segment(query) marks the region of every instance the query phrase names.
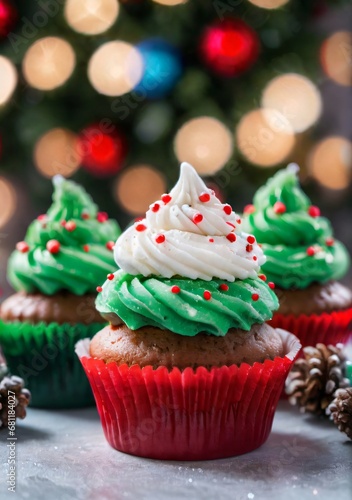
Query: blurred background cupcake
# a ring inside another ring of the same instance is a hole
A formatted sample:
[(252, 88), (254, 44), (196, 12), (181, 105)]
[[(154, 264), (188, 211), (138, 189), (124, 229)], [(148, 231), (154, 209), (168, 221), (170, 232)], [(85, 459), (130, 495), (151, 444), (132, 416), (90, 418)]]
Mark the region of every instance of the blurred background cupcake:
[(285, 169), (279, 172), (257, 191), (252, 204), (245, 207), (244, 228), (253, 233), (262, 247), (267, 259), (261, 268), (267, 279), (275, 283), (276, 291), (280, 301), (280, 308), (275, 314), (271, 324), (276, 327), (287, 329), (298, 336), (303, 346), (313, 346), (318, 343), (331, 344), (346, 343), (352, 331), (352, 291), (338, 281), (347, 273), (350, 263), (348, 252), (342, 243), (334, 239), (330, 222), (320, 215), (320, 209), (312, 204), (300, 187), (298, 179), (298, 165), (292, 164)]
[(92, 395), (83, 372), (74, 354), (74, 345), (80, 338), (91, 337), (105, 322), (94, 307), (96, 285), (115, 268), (113, 257), (113, 246), (120, 233), (119, 226), (103, 212), (99, 212), (89, 195), (78, 185), (57, 175), (54, 179), (53, 202), (47, 213), (39, 216), (29, 227), (24, 241), (18, 242), (8, 264), (8, 280), (17, 292), (2, 303), (0, 313), (0, 340), (10, 371), (24, 378), (32, 393), (32, 405), (47, 408), (79, 407), (92, 403)]

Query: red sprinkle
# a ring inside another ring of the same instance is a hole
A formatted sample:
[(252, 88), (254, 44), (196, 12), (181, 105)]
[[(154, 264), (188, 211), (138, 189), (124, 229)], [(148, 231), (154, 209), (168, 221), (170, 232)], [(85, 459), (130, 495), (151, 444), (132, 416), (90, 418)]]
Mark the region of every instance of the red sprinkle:
[(110, 241), (106, 243), (106, 248), (111, 251), (112, 251), (115, 245), (116, 244), (112, 241)]
[(258, 275), (258, 276), (261, 280), (266, 281), (267, 279), (266, 275), (262, 274)]
[(161, 196), (161, 200), (165, 203), (163, 204), (168, 204), (171, 200), (172, 198), (169, 194), (165, 194)]
[(203, 294), (204, 299), (206, 300), (210, 300), (212, 296), (210, 291), (206, 290), (205, 290)]
[(223, 283), (224, 284), (220, 284), (219, 289), (223, 291), (227, 291), (229, 290), (229, 286), (228, 285)]
[(244, 213), (247, 214), (251, 214), (255, 212), (255, 206), (253, 204), (249, 204), (244, 207)]
[(75, 222), (71, 221), (70, 221), (66, 223), (65, 228), (67, 231), (71, 232), (75, 230), (76, 229), (76, 225)]
[(210, 194), (208, 193), (203, 193), (199, 196), (199, 200), (204, 203), (209, 202), (210, 200)]
[(246, 251), (248, 252), (252, 252), (253, 248), (253, 246), (249, 244), (247, 245), (246, 246)]
[(97, 292), (99, 293), (103, 291), (103, 288), (101, 286), (97, 286), (96, 289)]
[(213, 238), (209, 238), (209, 242), (212, 243), (214, 243), (214, 239)]
[(155, 204), (151, 206), (152, 213), (153, 212), (155, 213), (159, 211), (160, 207), (161, 206), (157, 203), (153, 203)]
[(107, 221), (108, 219), (108, 214), (105, 212), (100, 212), (97, 214), (97, 218), (98, 222), (103, 223)]
[(253, 256), (253, 261), (257, 261), (257, 256)]
[(196, 224), (198, 224), (202, 222), (203, 220), (203, 215), (199, 213), (193, 216), (193, 222)]
[(81, 218), (84, 220), (86, 220), (90, 218), (90, 215), (88, 213), (84, 212), (81, 214)]
[(29, 250), (29, 246), (25, 241), (21, 241), (16, 244), (16, 249), (22, 253), (27, 253)]
[(319, 217), (321, 212), (320, 211), (319, 207), (313, 205), (311, 206), (310, 206), (308, 210), (308, 214), (312, 217)]
[(232, 211), (232, 207), (229, 205), (225, 205), (223, 208), (224, 211), (226, 215), (231, 215)]
[(46, 221), (47, 217), (47, 215), (45, 214), (41, 214), (43, 215), (39, 215), (37, 218), (38, 221)]
[(259, 294), (255, 293), (253, 293), (252, 296), (252, 300), (254, 301), (258, 301), (259, 297)]
[(225, 237), (231, 242), (235, 242), (236, 240), (237, 239), (235, 234), (234, 233), (230, 233)]
[(114, 279), (114, 275), (115, 274), (111, 273), (107, 275), (107, 279), (110, 280), (110, 281)]
[(333, 238), (329, 238), (327, 239), (326, 240), (326, 245), (329, 246), (333, 246), (335, 242)]
[(255, 243), (255, 237), (253, 235), (249, 235), (247, 238), (247, 242), (252, 245), (253, 244)]
[(236, 226), (230, 222), (225, 222), (234, 229), (236, 229)]
[(145, 231), (148, 228), (143, 224), (137, 224), (135, 227), (135, 229), (139, 232)]
[(275, 283), (273, 282), (268, 282), (268, 284), (269, 288), (274, 289), (275, 289)]
[(139, 222), (143, 220), (145, 218), (142, 216), (138, 217), (137, 216), (134, 220), (134, 222)]
[(160, 244), (164, 242), (165, 242), (165, 235), (161, 234), (162, 235), (158, 235), (155, 239), (156, 243)]
[(307, 248), (306, 251), (307, 255), (309, 256), (313, 256), (315, 255), (315, 251), (314, 247), (311, 246)]
[(176, 285), (174, 285), (173, 287), (172, 285), (171, 292), (175, 294), (179, 294), (181, 291), (180, 287)]
[(64, 227), (66, 226), (66, 220), (62, 220), (61, 222), (60, 220), (60, 225)]
[(236, 221), (239, 225), (240, 223), (241, 225), (242, 221), (241, 219), (237, 219)]
[(52, 254), (57, 254), (60, 250), (60, 242), (54, 239), (53, 240), (49, 240), (46, 245), (47, 250)]
[(88, 246), (87, 244), (83, 246), (84, 253), (85, 252), (87, 252), (88, 253), (90, 249), (89, 244)]
[(285, 213), (287, 209), (285, 204), (279, 201), (274, 204), (273, 209), (276, 214), (281, 214)]

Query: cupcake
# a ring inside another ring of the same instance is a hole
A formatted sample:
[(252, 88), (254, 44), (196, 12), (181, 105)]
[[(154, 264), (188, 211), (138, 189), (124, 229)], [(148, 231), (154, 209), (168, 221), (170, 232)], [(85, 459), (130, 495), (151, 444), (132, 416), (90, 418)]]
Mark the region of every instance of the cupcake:
[(116, 269), (113, 256), (113, 245), (120, 232), (118, 225), (103, 212), (99, 212), (88, 194), (78, 185), (57, 175), (54, 179), (53, 203), (46, 215), (40, 215), (29, 227), (24, 241), (18, 243), (10, 258), (8, 266), (8, 280), (17, 292), (2, 303), (0, 313), (0, 341), (10, 371), (21, 376), (32, 393), (32, 406), (48, 408), (61, 408), (78, 407), (94, 403), (92, 393), (81, 366), (74, 352), (74, 345), (80, 339), (92, 336), (104, 326), (104, 320), (95, 309), (96, 283)]
[[(259, 266), (266, 261), (253, 236), (240, 231), (241, 221), (229, 205), (223, 205), (207, 187), (190, 165), (183, 163), (179, 180), (173, 190), (151, 205), (144, 219), (137, 222), (123, 233), (115, 245), (115, 260), (120, 269), (104, 283), (96, 301), (97, 310), (111, 323), (89, 340), (78, 342), (76, 349), (91, 384), (106, 437), (111, 446), (121, 451), (149, 458), (190, 460), (219, 458), (244, 453), (259, 447), (268, 437), (278, 399), (288, 372), (300, 345), (293, 335), (265, 324), (278, 306), (277, 296), (258, 275)], [(251, 254), (246, 251), (249, 244), (254, 248)]]
[(318, 343), (331, 344), (345, 343), (351, 333), (352, 319), (352, 292), (338, 281), (346, 272), (349, 266), (349, 255), (343, 244), (334, 239), (330, 222), (325, 218), (320, 216), (319, 208), (312, 205), (309, 199), (301, 190), (298, 179), (298, 167), (293, 164), (280, 171), (258, 190), (254, 198), (254, 204), (246, 207), (243, 223), (246, 230), (252, 232), (262, 247), (267, 259), (262, 266), (262, 270), (268, 280), (276, 284), (276, 292), (280, 300), (280, 308), (274, 315), (271, 326), (286, 329), (297, 335), (303, 346), (313, 346)]

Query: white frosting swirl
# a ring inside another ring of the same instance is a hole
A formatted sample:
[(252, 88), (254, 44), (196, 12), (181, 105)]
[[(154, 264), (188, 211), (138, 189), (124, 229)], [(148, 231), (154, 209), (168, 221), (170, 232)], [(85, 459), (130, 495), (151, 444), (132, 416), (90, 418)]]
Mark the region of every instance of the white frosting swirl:
[(265, 258), (259, 245), (240, 230), (239, 216), (227, 205), (222, 204), (213, 191), (208, 188), (191, 165), (182, 162), (179, 181), (169, 194), (170, 200), (164, 198), (151, 205), (144, 219), (136, 223), (125, 231), (116, 242), (114, 252), (117, 265), (128, 274), (146, 276), (155, 275), (167, 278), (178, 275), (192, 279), (201, 279), (209, 281), (213, 278), (218, 278), (233, 282), (236, 278), (243, 279), (250, 277), (256, 277), (260, 266), (264, 264)]

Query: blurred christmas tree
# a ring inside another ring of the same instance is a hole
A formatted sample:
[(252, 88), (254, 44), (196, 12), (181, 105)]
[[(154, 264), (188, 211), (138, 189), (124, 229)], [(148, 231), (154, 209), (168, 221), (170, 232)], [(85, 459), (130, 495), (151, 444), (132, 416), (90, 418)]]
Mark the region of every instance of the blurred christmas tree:
[[(262, 167), (278, 168), (288, 161), (299, 160), (305, 167), (305, 160), (312, 147), (311, 132), (321, 113), (321, 97), (316, 82), (321, 71), (319, 52), (327, 75), (342, 85), (350, 85), (350, 74), (345, 67), (351, 52), (351, 33), (337, 33), (340, 39), (322, 41), (314, 35), (311, 24), (325, 9), (343, 2), (323, 0), (119, 0), (42, 0), (15, 3), (11, 0), (0, 0), (0, 126), (1, 144), (0, 175), (15, 174), (30, 190), (33, 199), (50, 195), (46, 179), (57, 173), (74, 177), (86, 185), (96, 200), (116, 214), (115, 198), (122, 210), (119, 219), (122, 223), (144, 211), (177, 177), (179, 161), (188, 160), (203, 174), (220, 194), (229, 197), (235, 185), (237, 193), (253, 177), (259, 184), (272, 172)], [(332, 144), (318, 144), (312, 154), (311, 169), (326, 158), (326, 148), (340, 159), (341, 148), (351, 148), (348, 140), (332, 138)], [(0, 227), (10, 218), (11, 184), (0, 176), (0, 199), (9, 201), (0, 216)], [(322, 184), (338, 183), (337, 189), (348, 183), (342, 158), (342, 173), (327, 174), (315, 173)]]

